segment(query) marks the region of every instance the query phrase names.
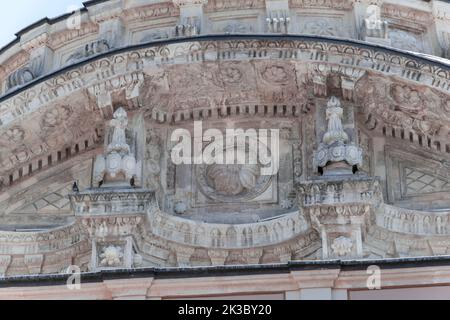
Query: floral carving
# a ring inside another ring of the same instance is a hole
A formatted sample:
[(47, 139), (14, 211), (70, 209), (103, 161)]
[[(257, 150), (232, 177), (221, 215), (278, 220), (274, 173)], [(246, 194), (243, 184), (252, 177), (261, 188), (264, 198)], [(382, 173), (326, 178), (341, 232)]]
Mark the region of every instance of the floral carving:
[(24, 140), (25, 136), (25, 132), (22, 128), (18, 127), (13, 127), (6, 132), (6, 138), (11, 141), (15, 143), (20, 143)]
[(248, 32), (251, 28), (251, 27), (240, 23), (236, 21), (234, 21), (225, 26), (222, 31), (226, 33), (244, 33)]
[(243, 74), (239, 68), (232, 66), (225, 68), (220, 71), (221, 77), (225, 83), (230, 83), (232, 84), (237, 83), (241, 81), (243, 77)]
[(289, 199), (285, 199), (281, 201), (280, 206), (283, 209), (288, 210), (286, 209), (291, 209), (294, 205), (293, 200)]
[(42, 120), (43, 127), (48, 128), (52, 128), (56, 127), (60, 125), (65, 121), (69, 119), (72, 114), (72, 110), (67, 106), (63, 106), (61, 107), (52, 109), (46, 113), (45, 114)]
[(445, 100), (438, 94), (434, 91), (428, 88), (414, 87), (400, 83), (388, 84), (380, 78), (376, 78), (366, 81), (361, 81), (358, 85), (358, 99), (365, 107), (367, 111), (380, 118), (387, 124), (415, 131), (422, 134), (431, 135), (437, 134), (440, 130), (445, 119), (442, 115), (445, 114)]
[(257, 165), (213, 165), (208, 168), (206, 173), (210, 186), (216, 190), (220, 194), (228, 196), (235, 196), (240, 194), (246, 190), (254, 189), (261, 171)]
[(273, 181), (273, 176), (261, 175), (261, 168), (259, 164), (218, 164), (208, 165), (204, 164), (197, 167), (197, 181), (201, 192), (212, 200), (223, 202), (248, 201), (258, 196), (267, 190)]
[(323, 19), (319, 19), (319, 20), (307, 23), (305, 26), (305, 32), (311, 34), (323, 36), (335, 36), (336, 34), (336, 30), (334, 26), (330, 25), (328, 21)]
[(331, 247), (333, 251), (336, 256), (341, 257), (345, 256), (351, 253), (352, 251), (353, 245), (353, 241), (349, 238), (342, 236), (340, 237), (335, 239), (332, 244)]
[(405, 85), (394, 84), (391, 88), (391, 95), (394, 100), (397, 104), (396, 109), (404, 112), (410, 114), (416, 115), (422, 113), (424, 109), (424, 105), (419, 93), (417, 90), (414, 90), (409, 87)]
[(123, 251), (121, 247), (117, 246), (110, 246), (103, 248), (102, 252), (99, 257), (101, 258), (100, 265), (103, 267), (117, 267), (121, 265), (122, 263), (123, 255)]
[(289, 76), (288, 73), (283, 66), (269, 66), (263, 71), (262, 75), (265, 80), (269, 82), (273, 82), (278, 83), (278, 84), (287, 82), (289, 80)]

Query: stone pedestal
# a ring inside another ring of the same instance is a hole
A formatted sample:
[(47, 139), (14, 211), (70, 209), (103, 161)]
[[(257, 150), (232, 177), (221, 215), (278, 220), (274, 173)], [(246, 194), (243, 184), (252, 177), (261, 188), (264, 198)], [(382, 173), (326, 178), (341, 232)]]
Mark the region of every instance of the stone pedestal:
[(134, 236), (139, 233), (139, 226), (144, 223), (147, 211), (153, 206), (157, 206), (154, 192), (147, 190), (121, 189), (94, 189), (79, 193), (70, 194), (71, 203), (77, 219), (81, 225), (85, 228), (92, 245), (92, 252), (90, 265), (92, 271), (139, 267), (142, 262), (142, 257), (139, 255), (134, 242)]
[(322, 253), (323, 259), (361, 258), (363, 254), (363, 240), (365, 236), (367, 227), (374, 216), (375, 209), (382, 201), (381, 189), (377, 179), (373, 178), (349, 175), (341, 177), (340, 180), (325, 178), (302, 183), (299, 187), (299, 206), (310, 220), (312, 227), (318, 231), (322, 240)]

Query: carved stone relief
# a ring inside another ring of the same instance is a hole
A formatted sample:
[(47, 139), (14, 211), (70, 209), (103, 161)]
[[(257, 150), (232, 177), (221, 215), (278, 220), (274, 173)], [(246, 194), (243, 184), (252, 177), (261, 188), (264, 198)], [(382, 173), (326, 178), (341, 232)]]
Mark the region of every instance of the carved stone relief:
[(420, 35), (413, 34), (413, 33), (402, 30), (397, 29), (393, 29), (389, 31), (389, 37), (391, 40), (392, 46), (400, 49), (417, 52), (423, 52), (424, 48), (423, 41)]
[(434, 135), (439, 134), (440, 129), (444, 123), (449, 123), (446, 119), (441, 117), (441, 109), (445, 110), (446, 100), (439, 94), (428, 88), (412, 87), (409, 85), (398, 83), (393, 83), (383, 78), (372, 78), (362, 80), (357, 86), (357, 101), (363, 106), (366, 111), (381, 119), (385, 123), (402, 128), (413, 130), (419, 134)]
[(418, 154), (411, 156), (405, 151), (398, 150), (392, 151), (392, 147), (388, 148), (389, 161), (387, 162), (388, 186), (391, 201), (399, 204), (404, 207), (414, 209), (433, 209), (446, 208), (450, 203), (448, 196), (450, 189), (450, 184), (449, 167), (437, 161)]
[(305, 34), (321, 36), (325, 36), (338, 37), (348, 36), (347, 28), (342, 18), (338, 17), (329, 17), (325, 18), (319, 17), (307, 16), (299, 15), (298, 19), (300, 23), (298, 25), (298, 32)]

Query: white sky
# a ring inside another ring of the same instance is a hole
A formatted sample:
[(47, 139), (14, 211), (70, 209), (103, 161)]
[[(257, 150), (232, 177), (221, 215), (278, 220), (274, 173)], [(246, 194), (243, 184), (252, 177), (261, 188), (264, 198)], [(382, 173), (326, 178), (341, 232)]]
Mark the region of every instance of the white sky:
[(82, 7), (82, 3), (87, 0), (5, 0), (0, 2), (0, 23), (1, 27), (0, 36), (0, 47), (2, 47), (11, 41), (15, 39), (15, 33), (41, 19), (47, 17), (52, 18), (71, 11), (78, 7), (78, 8)]

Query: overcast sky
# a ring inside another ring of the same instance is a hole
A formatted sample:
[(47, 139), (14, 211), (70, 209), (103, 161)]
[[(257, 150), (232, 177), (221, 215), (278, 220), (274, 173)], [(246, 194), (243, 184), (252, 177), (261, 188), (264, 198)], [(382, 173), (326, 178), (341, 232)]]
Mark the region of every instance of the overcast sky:
[(15, 33), (35, 22), (45, 17), (52, 18), (68, 12), (73, 11), (78, 7), (82, 7), (82, 3), (86, 0), (6, 0), (2, 0), (0, 6), (0, 23), (1, 27), (0, 32), (0, 47), (2, 47), (11, 41), (15, 39)]

